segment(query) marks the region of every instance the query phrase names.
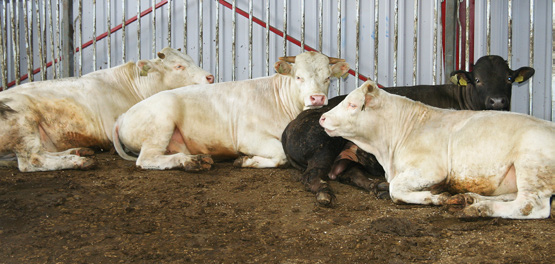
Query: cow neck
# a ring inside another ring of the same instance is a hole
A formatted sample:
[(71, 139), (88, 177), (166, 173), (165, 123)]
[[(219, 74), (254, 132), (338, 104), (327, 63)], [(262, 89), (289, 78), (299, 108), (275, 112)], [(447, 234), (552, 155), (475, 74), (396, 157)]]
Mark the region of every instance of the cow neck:
[(456, 89), (456, 93), (459, 104), (459, 109), (466, 110), (477, 110), (474, 108), (475, 102), (472, 102), (472, 89), (467, 86), (462, 86), (456, 85), (455, 91)]
[(294, 119), (301, 113), (303, 109), (303, 105), (299, 101), (299, 89), (296, 83), (292, 77), (278, 74), (274, 78), (274, 94), (277, 106), (290, 120)]
[(406, 99), (393, 95), (395, 100), (390, 100), (386, 106), (387, 111), (384, 116), (389, 120), (392, 120), (393, 124), (384, 125), (380, 126), (382, 135), (380, 137), (387, 140), (382, 142), (380, 153), (384, 157), (381, 157), (382, 161), (378, 161), (382, 164), (388, 164), (383, 167), (385, 168), (389, 182), (396, 174), (393, 164), (395, 159), (394, 155), (400, 147), (406, 144), (410, 139), (410, 135), (419, 127), (430, 118), (430, 114), (431, 108), (419, 102)]
[(128, 62), (130, 63), (125, 64), (120, 67), (115, 68), (116, 81), (118, 85), (115, 87), (120, 87), (126, 94), (130, 94), (134, 100), (133, 105), (144, 99), (150, 96), (152, 94), (146, 94), (145, 92), (150, 90), (149, 87), (160, 85), (159, 83), (155, 83), (153, 79), (149, 75), (145, 76), (140, 76), (140, 69), (132, 62)]

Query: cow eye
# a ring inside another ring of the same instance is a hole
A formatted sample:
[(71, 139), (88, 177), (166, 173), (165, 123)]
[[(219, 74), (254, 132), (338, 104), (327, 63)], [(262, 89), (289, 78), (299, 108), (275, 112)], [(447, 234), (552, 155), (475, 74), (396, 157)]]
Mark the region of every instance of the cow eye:
[(513, 78), (509, 76), (508, 79), (509, 82), (513, 82)]
[(176, 64), (175, 69), (180, 70), (186, 68), (182, 65), (177, 65)]
[(477, 78), (475, 78), (475, 82), (476, 84), (480, 82), (481, 81)]
[(304, 81), (302, 80), (304, 79), (298, 76), (295, 78), (300, 81)]
[(348, 103), (348, 109), (353, 110), (357, 108), (357, 105), (352, 103)]

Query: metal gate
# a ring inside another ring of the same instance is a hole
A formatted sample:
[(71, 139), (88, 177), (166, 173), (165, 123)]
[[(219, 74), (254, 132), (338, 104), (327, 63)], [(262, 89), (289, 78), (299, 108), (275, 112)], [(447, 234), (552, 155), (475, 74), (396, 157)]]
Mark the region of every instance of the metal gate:
[(531, 114), (544, 119), (553, 120), (553, 89), (549, 84), (552, 80), (552, 50), (553, 3), (545, 0), (393, 0), (268, 0), (264, 1), (244, 0), (144, 0), (140, 1), (52, 0), (5, 0), (0, 3), (0, 57), (2, 88), (11, 87), (22, 82), (74, 76), (117, 65), (130, 60), (154, 58), (157, 51), (166, 46), (183, 49), (205, 69), (213, 73), (218, 81), (240, 80), (273, 74), (273, 64), (279, 56), (297, 54), (305, 50), (317, 50), (329, 56), (345, 58), (352, 68), (351, 77), (332, 83), (329, 95), (344, 94), (354, 89), (368, 77), (385, 86), (445, 83), (449, 72), (456, 69), (470, 69), (472, 62), (485, 54), (495, 54), (506, 58), (513, 69), (529, 65), (537, 69), (534, 77), (523, 85), (515, 86), (513, 92), (513, 111)]

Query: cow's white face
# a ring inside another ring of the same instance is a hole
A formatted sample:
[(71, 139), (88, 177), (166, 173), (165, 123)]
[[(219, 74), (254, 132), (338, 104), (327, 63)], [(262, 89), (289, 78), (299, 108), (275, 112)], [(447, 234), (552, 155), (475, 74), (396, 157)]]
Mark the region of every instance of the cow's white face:
[(149, 82), (156, 84), (157, 85), (150, 85), (151, 89), (155, 89), (154, 93), (164, 90), (172, 89), (189, 85), (198, 84), (209, 84), (214, 82), (214, 76), (196, 65), (193, 61), (190, 56), (172, 48), (166, 47), (157, 54), (159, 58), (151, 60), (141, 60), (136, 63), (137, 67), (141, 70), (141, 76), (148, 76)]
[(347, 73), (349, 69), (349, 64), (342, 61), (330, 66), (330, 59), (325, 55), (315, 52), (306, 52), (296, 56), (292, 61), (294, 61), (293, 66), (284, 61), (280, 61), (276, 62), (275, 67), (278, 72), (283, 75), (288, 75), (293, 78), (299, 90), (299, 100), (304, 105), (304, 109), (315, 108), (321, 107), (328, 104), (328, 100), (327, 96), (331, 77), (337, 78)]
[(365, 113), (368, 111), (374, 112), (378, 105), (378, 101), (376, 98), (379, 93), (376, 83), (372, 81), (368, 81), (352, 92), (338, 105), (329, 111), (323, 114), (320, 120), (320, 124), (330, 136), (334, 137), (339, 136), (351, 139), (361, 135), (358, 134), (370, 128), (374, 122), (371, 116), (377, 113)]

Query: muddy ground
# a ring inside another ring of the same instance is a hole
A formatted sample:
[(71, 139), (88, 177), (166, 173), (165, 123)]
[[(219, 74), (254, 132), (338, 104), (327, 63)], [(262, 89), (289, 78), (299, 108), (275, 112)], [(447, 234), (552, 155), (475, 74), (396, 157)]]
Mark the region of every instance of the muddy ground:
[(88, 171), (63, 171), (39, 173), (22, 173), (14, 169), (0, 169), (0, 263), (291, 263), (552, 263), (555, 259), (555, 226), (553, 217), (544, 220), (458, 219), (448, 210), (440, 207), (409, 205), (397, 205), (388, 200), (378, 200), (375, 195), (350, 186), (332, 182), (332, 188), (336, 191), (338, 200), (334, 208), (319, 207), (312, 194), (304, 190), (298, 179), (301, 173), (293, 169), (236, 169), (231, 162), (217, 163), (211, 171), (200, 173), (187, 173), (180, 171), (146, 171), (135, 168), (134, 163), (122, 160), (113, 153), (96, 154), (98, 168)]

